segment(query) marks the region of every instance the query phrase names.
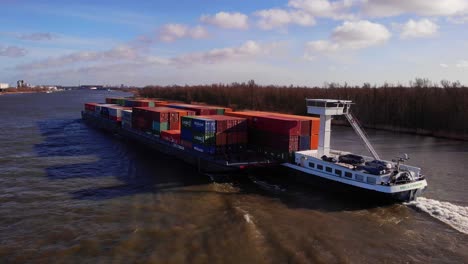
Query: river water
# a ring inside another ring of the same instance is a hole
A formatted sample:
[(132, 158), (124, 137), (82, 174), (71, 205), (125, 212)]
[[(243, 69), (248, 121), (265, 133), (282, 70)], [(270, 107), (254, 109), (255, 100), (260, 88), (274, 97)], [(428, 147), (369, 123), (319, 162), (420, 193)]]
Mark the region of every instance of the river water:
[[(0, 95), (0, 263), (267, 263), (468, 263), (468, 143), (427, 137), (371, 130), (367, 131), (376, 149), (383, 158), (390, 159), (401, 153), (410, 153), (410, 163), (421, 167), (428, 178), (429, 188), (420, 200), (411, 204), (373, 205), (331, 192), (325, 188), (310, 187), (288, 181), (286, 173), (282, 182), (259, 184), (248, 181), (213, 182), (205, 175), (198, 174), (195, 169), (177, 160), (126, 142), (119, 138), (92, 129), (81, 122), (79, 113), (86, 101), (102, 102), (106, 96), (120, 96), (125, 94), (103, 91), (68, 91), (48, 94)], [(332, 147), (362, 153), (366, 152), (351, 129), (343, 127), (333, 127)]]

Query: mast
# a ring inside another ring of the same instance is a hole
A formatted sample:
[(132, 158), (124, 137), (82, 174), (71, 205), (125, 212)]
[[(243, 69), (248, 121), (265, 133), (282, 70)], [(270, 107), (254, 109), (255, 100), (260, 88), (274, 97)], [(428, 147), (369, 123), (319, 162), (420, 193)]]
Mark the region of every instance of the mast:
[(318, 152), (319, 156), (325, 155), (329, 155), (330, 149), (331, 123), (332, 117), (335, 115), (344, 115), (347, 119), (356, 133), (361, 139), (375, 160), (380, 160), (379, 156), (368, 139), (365, 133), (359, 125), (356, 118), (351, 114), (350, 109), (352, 101), (346, 100), (320, 99), (306, 99), (307, 109), (308, 113), (311, 114), (320, 115), (320, 128)]

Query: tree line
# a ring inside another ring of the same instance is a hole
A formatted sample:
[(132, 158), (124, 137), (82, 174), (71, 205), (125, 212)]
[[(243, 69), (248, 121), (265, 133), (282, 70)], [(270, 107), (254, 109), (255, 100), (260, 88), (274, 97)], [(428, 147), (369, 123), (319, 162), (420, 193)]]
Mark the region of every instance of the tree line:
[(190, 103), (196, 102), (231, 107), (237, 110), (247, 109), (279, 112), (306, 115), (305, 98), (323, 98), (351, 100), (356, 104), (352, 106), (352, 111), (364, 127), (409, 132), (421, 134), (468, 140), (468, 88), (463, 86), (458, 82), (441, 81), (438, 85), (426, 79), (417, 78), (407, 86), (387, 84), (378, 87), (366, 83), (361, 86), (352, 86), (334, 83), (325, 84), (324, 87), (276, 86), (272, 85), (261, 86), (252, 81), (240, 83), (184, 86), (149, 86), (136, 90), (138, 95), (142, 97), (167, 99)]

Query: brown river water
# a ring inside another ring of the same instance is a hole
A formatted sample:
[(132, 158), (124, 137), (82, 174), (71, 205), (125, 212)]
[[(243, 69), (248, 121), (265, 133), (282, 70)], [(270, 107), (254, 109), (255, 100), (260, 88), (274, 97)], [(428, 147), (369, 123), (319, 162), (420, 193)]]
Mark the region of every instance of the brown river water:
[[(354, 199), (328, 189), (324, 186), (313, 187), (290, 181), (286, 172), (279, 181), (262, 178), (262, 184), (233, 176), (224, 181), (213, 181), (209, 176), (199, 174), (196, 169), (182, 162), (124, 141), (120, 138), (93, 129), (80, 122), (80, 111), (85, 101), (102, 102), (106, 96), (120, 96), (125, 94), (103, 91), (67, 91), (49, 94), (0, 95), (0, 263), (468, 263), (468, 143), (443, 139), (371, 130), (367, 132), (377, 151), (387, 160), (403, 153), (410, 154), (409, 164), (420, 166), (427, 177), (429, 187), (420, 200), (409, 204), (382, 204)], [(332, 147), (365, 154), (365, 149), (351, 129), (346, 127), (333, 127)]]

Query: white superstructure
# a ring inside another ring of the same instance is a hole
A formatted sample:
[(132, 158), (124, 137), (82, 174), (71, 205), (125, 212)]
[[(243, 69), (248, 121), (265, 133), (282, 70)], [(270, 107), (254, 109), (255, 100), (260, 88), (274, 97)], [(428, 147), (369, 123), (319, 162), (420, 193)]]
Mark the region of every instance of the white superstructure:
[(0, 83), (0, 89), (4, 89), (9, 88), (9, 84), (7, 83)]
[[(318, 150), (313, 150), (299, 151), (295, 153), (294, 163), (286, 163), (282, 165), (304, 173), (313, 177), (319, 177), (363, 189), (389, 195), (393, 198), (400, 200), (413, 200), (426, 188), (427, 183), (419, 168), (403, 164), (408, 159), (407, 154), (392, 161), (381, 160), (378, 154), (373, 147), (364, 132), (359, 125), (356, 118), (353, 117), (350, 111), (352, 102), (347, 100), (319, 99), (307, 99), (307, 108), (309, 114), (320, 115), (320, 129)], [(373, 157), (361, 156), (347, 152), (330, 149), (331, 129), (331, 123), (332, 117), (338, 115), (344, 115), (351, 124), (353, 128), (362, 140)]]

